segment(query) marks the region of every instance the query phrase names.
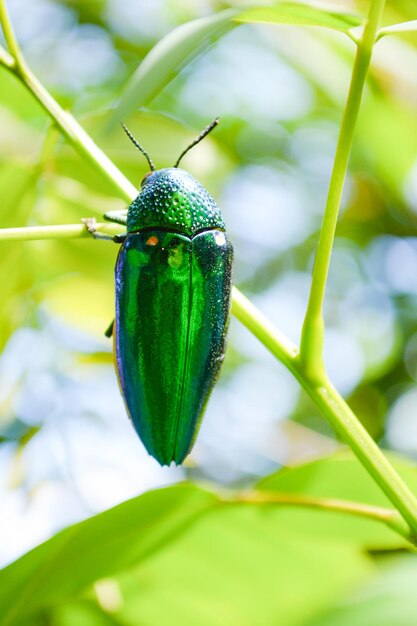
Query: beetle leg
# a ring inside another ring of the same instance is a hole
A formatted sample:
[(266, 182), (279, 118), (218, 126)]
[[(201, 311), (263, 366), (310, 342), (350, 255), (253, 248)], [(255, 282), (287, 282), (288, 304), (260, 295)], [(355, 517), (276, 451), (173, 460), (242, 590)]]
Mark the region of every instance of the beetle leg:
[(104, 333), (104, 334), (107, 338), (111, 338), (113, 334), (115, 320), (113, 319), (109, 326)]
[(113, 222), (118, 224), (125, 225), (126, 225), (127, 221), (127, 211), (109, 211), (104, 214), (103, 217), (105, 220)]
[(96, 229), (96, 222), (95, 218), (82, 218), (81, 220), (84, 224), (86, 228), (91, 235), (94, 239), (109, 240), (113, 240), (113, 236), (98, 232)]
[(81, 222), (82, 221), (93, 238), (103, 240), (112, 241), (116, 243), (123, 243), (126, 238), (127, 234), (123, 233), (113, 236), (98, 232), (96, 229), (96, 222), (95, 218), (82, 218)]
[[(127, 224), (127, 211), (109, 211), (104, 214), (103, 217), (105, 220), (113, 222), (118, 224), (125, 225)], [(113, 241), (120, 244), (124, 242), (127, 236), (127, 232), (122, 234), (114, 235)]]
[(122, 233), (116, 235), (112, 238), (115, 243), (122, 244), (126, 239), (128, 235), (128, 233)]

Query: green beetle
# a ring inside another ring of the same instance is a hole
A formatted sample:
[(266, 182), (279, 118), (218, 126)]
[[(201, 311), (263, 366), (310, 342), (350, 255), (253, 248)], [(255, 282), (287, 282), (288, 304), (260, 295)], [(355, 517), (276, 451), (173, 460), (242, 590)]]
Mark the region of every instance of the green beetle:
[(147, 451), (162, 465), (181, 464), (190, 451), (196, 438), (204, 410), (223, 361), (230, 308), (233, 248), (226, 235), (224, 222), (217, 204), (204, 187), (186, 171), (178, 168), (181, 158), (219, 122), (216, 118), (181, 155), (174, 167), (156, 170), (149, 156), (124, 126), (126, 133), (148, 160), (151, 170), (142, 180), (140, 192), (127, 211), (127, 234), (115, 238), (121, 245), (115, 268), (116, 300), (116, 314), (113, 328), (116, 370), (128, 414)]

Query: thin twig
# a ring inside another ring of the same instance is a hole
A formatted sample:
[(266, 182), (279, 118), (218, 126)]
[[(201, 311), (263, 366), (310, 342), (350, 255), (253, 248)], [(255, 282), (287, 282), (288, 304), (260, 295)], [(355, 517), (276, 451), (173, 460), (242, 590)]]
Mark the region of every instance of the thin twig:
[(8, 49), (12, 58), (13, 58), (16, 71), (23, 74), (25, 70), (25, 64), (24, 59), (16, 38), (9, 16), (6, 6), (5, 0), (0, 0), (0, 21)]
[(313, 271), (310, 294), (302, 331), (300, 350), (300, 359), (309, 376), (319, 381), (325, 381), (326, 375), (323, 359), (324, 333), (323, 304), (339, 210), (352, 144), (366, 78), (371, 60), (372, 52), (384, 6), (385, 0), (372, 0), (368, 18), (362, 37), (358, 43), (348, 96), (339, 133), (335, 157), (319, 239)]
[[(10, 228), (0, 229), (0, 241), (22, 241), (45, 240), (58, 239), (79, 238), (92, 237), (84, 224), (66, 224), (68, 225), (44, 226), (39, 226), (15, 228)], [(96, 230), (101, 231), (107, 234), (116, 234), (120, 233), (120, 226), (114, 224), (106, 223), (99, 223), (95, 224)]]
[(229, 498), (222, 498), (227, 502), (260, 505), (273, 505), (303, 507), (326, 511), (351, 515), (384, 523), (411, 543), (415, 544), (410, 533), (410, 529), (401, 516), (396, 510), (352, 501), (330, 498), (319, 498), (296, 494), (259, 491), (248, 491), (234, 495)]

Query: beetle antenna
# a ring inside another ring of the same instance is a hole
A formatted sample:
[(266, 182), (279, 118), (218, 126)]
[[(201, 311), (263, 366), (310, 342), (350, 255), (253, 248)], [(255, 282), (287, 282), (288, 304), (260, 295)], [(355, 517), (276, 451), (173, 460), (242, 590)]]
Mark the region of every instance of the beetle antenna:
[(219, 117), (216, 117), (198, 136), (180, 155), (177, 161), (174, 166), (176, 168), (179, 164), (182, 159), (188, 151), (204, 139), (219, 123)]
[(126, 126), (121, 121), (121, 124), (125, 132), (129, 138), (132, 142), (146, 158), (150, 167), (151, 171), (155, 171), (156, 169), (154, 164), (146, 151), (137, 141), (133, 136)]

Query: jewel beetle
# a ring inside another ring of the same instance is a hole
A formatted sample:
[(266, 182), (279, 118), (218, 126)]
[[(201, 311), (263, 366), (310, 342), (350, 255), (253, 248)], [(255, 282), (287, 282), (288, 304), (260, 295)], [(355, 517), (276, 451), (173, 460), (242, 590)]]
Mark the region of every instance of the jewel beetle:
[[(115, 320), (110, 331), (114, 339), (115, 363), (120, 388), (128, 414), (147, 451), (162, 465), (181, 464), (193, 446), (207, 402), (223, 362), (230, 307), (233, 252), (219, 207), (205, 188), (186, 171), (178, 167), (183, 156), (216, 126), (217, 118), (182, 152), (174, 167), (157, 170), (146, 152), (123, 124), (124, 129), (131, 140), (148, 160), (150, 171), (142, 179), (140, 192), (127, 211), (127, 232), (113, 239), (121, 244), (115, 268)], [(107, 219), (117, 221), (108, 214)]]

